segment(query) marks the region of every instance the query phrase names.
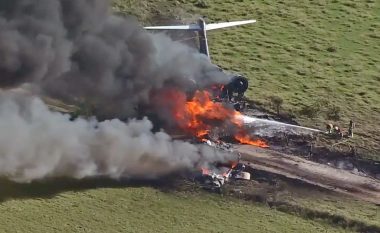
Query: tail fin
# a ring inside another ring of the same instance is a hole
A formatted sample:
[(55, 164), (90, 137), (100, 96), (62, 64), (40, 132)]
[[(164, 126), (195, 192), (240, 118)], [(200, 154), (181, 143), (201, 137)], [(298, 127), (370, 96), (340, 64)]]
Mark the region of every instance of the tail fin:
[(257, 21), (255, 20), (236, 21), (232, 22), (217, 23), (211, 24), (206, 24), (204, 19), (200, 18), (198, 22), (198, 24), (182, 25), (172, 26), (155, 26), (145, 27), (145, 29), (150, 30), (181, 30), (194, 31), (198, 32), (199, 38), (199, 45), (200, 53), (204, 54), (208, 57), (210, 57), (206, 31), (236, 26), (254, 23)]

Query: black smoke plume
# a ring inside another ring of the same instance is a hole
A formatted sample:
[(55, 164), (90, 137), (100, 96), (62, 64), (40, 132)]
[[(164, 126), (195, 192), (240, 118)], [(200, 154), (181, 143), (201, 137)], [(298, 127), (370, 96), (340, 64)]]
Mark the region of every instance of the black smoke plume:
[(148, 103), (151, 92), (168, 86), (172, 86), (184, 91), (195, 84), (200, 88), (216, 82), (227, 82), (227, 77), (216, 69), (205, 56), (200, 54), (194, 49), (173, 41), (168, 37), (162, 34), (151, 34), (146, 32), (133, 17), (124, 18), (113, 15), (109, 7), (109, 2), (104, 0), (2, 0), (0, 8), (0, 87), (14, 87), (26, 82), (36, 84), (42, 93), (72, 101), (86, 101), (107, 115), (128, 117), (136, 114), (135, 110), (138, 105)]
[[(119, 17), (112, 13), (107, 0), (0, 0), (0, 176), (22, 182), (49, 177), (68, 176), (78, 178), (90, 176), (104, 175), (116, 178), (124, 176), (131, 177), (152, 177), (162, 175), (180, 168), (190, 168), (200, 161), (212, 161), (220, 159), (225, 156), (206, 147), (195, 146), (185, 142), (171, 140), (169, 135), (163, 132), (152, 133), (152, 123), (147, 119), (135, 120), (137, 106), (149, 104), (151, 93), (167, 87), (175, 88), (184, 92), (195, 86), (202, 88), (216, 82), (226, 82), (228, 78), (216, 69), (207, 58), (193, 49), (174, 41), (162, 34), (148, 34), (133, 17)], [(93, 105), (106, 116), (130, 119), (125, 123), (117, 119), (105, 121), (78, 119), (72, 122), (69, 116), (49, 111), (45, 104), (37, 97), (27, 96), (16, 91), (5, 90), (23, 86), (26, 83), (41, 95), (46, 95), (70, 102), (79, 102), (84, 101)]]

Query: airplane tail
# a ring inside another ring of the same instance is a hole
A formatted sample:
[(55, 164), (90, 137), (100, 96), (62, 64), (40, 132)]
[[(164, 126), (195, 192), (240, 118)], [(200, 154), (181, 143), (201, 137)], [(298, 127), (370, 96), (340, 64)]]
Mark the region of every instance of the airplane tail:
[(147, 30), (181, 30), (194, 31), (198, 32), (199, 38), (200, 53), (204, 54), (208, 57), (210, 57), (206, 31), (236, 26), (254, 23), (256, 23), (256, 20), (246, 20), (242, 21), (226, 22), (220, 23), (206, 24), (205, 20), (201, 18), (200, 20), (199, 18), (198, 24), (181, 25), (171, 26), (155, 26), (143, 27)]
[[(205, 27), (203, 27), (199, 24), (180, 25), (172, 26), (154, 26), (144, 27), (145, 29), (150, 30), (183, 30), (196, 31), (200, 31), (205, 29), (206, 31), (224, 28), (242, 25), (254, 23), (256, 23), (256, 20), (244, 20), (246, 21), (242, 21), (226, 22), (220, 23), (206, 24), (204, 23)], [(204, 22), (202, 19), (201, 21)]]

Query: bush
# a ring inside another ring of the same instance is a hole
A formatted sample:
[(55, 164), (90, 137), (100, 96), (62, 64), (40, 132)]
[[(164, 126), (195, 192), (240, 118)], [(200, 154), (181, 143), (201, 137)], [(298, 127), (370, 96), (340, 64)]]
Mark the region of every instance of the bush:
[(326, 115), (327, 119), (336, 121), (341, 119), (340, 118), (341, 108), (338, 106), (333, 105), (329, 106), (326, 112)]
[(272, 106), (276, 111), (277, 115), (280, 115), (280, 110), (283, 103), (284, 102), (282, 98), (278, 96), (270, 96), (269, 98)]
[(315, 118), (321, 111), (320, 105), (316, 103), (313, 103), (315, 104), (303, 106), (300, 111), (300, 114), (305, 116), (309, 118)]
[(196, 1), (194, 5), (197, 7), (202, 8), (208, 8), (208, 4), (206, 0), (200, 0)]
[(333, 53), (337, 51), (337, 47), (333, 46), (331, 46), (327, 48), (328, 53), (329, 52), (332, 52)]

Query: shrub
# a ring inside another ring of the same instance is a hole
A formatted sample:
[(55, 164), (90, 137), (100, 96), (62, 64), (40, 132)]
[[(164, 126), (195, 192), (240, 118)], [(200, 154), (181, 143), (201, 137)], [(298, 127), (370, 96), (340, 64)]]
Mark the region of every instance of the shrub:
[(197, 0), (194, 5), (197, 7), (202, 8), (208, 8), (208, 4), (206, 0)]
[(329, 106), (326, 112), (326, 115), (327, 119), (336, 121), (341, 119), (340, 118), (341, 108), (338, 106), (333, 105)]
[(337, 47), (333, 46), (331, 46), (327, 48), (328, 53), (329, 52), (333, 52), (332, 53), (337, 51)]
[(303, 106), (300, 111), (300, 115), (301, 114), (309, 118), (315, 118), (321, 111), (320, 105), (316, 103), (313, 104), (304, 106)]
[(271, 103), (273, 107), (276, 111), (277, 115), (280, 115), (280, 110), (283, 103), (284, 102), (282, 98), (278, 96), (270, 96), (269, 98)]

